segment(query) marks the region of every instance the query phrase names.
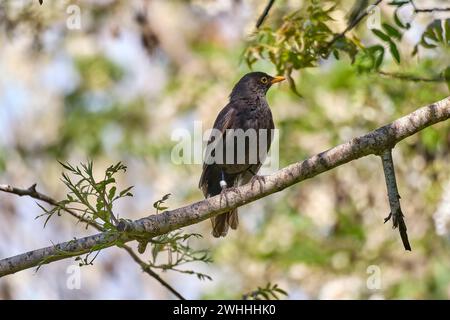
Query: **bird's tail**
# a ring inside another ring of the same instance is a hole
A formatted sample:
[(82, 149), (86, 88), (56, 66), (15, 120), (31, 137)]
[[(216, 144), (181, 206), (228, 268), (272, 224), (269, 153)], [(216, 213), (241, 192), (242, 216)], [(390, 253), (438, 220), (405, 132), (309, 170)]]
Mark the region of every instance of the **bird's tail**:
[[(203, 191), (206, 198), (217, 195), (221, 193), (222, 189), (220, 185), (220, 180), (224, 179), (229, 187), (233, 187), (237, 181), (238, 176), (236, 175), (225, 174), (222, 176), (221, 170), (216, 166), (205, 166), (199, 185)], [(237, 208), (233, 210), (211, 218), (212, 226), (213, 229), (212, 234), (215, 237), (224, 237), (227, 233), (230, 226), (232, 230), (238, 228), (238, 215)]]
[(239, 222), (238, 215), (238, 211), (239, 210), (235, 209), (234, 210), (227, 212), (211, 218), (212, 226), (213, 230), (212, 231), (212, 235), (215, 237), (225, 237), (228, 231), (229, 227), (234, 230), (237, 229)]

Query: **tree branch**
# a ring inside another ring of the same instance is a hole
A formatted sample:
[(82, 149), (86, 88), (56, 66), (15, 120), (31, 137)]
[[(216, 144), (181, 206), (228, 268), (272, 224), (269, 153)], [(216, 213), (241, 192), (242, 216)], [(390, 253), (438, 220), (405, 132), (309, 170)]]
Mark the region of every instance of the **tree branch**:
[[(35, 199), (42, 201), (54, 206), (58, 205), (57, 201), (50, 197), (37, 191), (36, 188), (36, 184), (34, 184), (27, 189), (22, 189), (10, 186), (11, 185), (0, 185), (0, 191), (15, 194), (19, 196), (28, 196)], [(92, 226), (99, 231), (103, 231), (103, 228), (94, 221), (85, 218), (80, 214), (79, 214), (73, 210), (64, 207), (63, 209), (78, 220)]]
[[(370, 10), (365, 9), (359, 16), (349, 23), (347, 27), (342, 32), (335, 35), (332, 40), (328, 43), (327, 48), (329, 48), (338, 40), (344, 37), (346, 34), (348, 32), (358, 25), (362, 20), (370, 14)], [(377, 6), (384, 0), (376, 0), (370, 7)]]
[(441, 12), (450, 11), (450, 7), (444, 8), (434, 7), (436, 8), (418, 8), (416, 5), (414, 0), (410, 0), (410, 2), (413, 7), (415, 13), (425, 13), (436, 12)]
[(439, 12), (445, 12), (450, 11), (450, 7), (445, 7), (443, 8), (415, 8), (414, 12), (417, 13), (422, 13)]
[(393, 228), (399, 228), (400, 235), (405, 249), (411, 251), (411, 247), (408, 240), (407, 231), (406, 225), (403, 218), (404, 216), (401, 209), (400, 202), (400, 196), (398, 192), (397, 182), (396, 181), (395, 172), (391, 149), (386, 149), (381, 155), (388, 195), (389, 203), (391, 211), (388, 216), (384, 222), (386, 223), (392, 216), (393, 224)]
[(272, 174), (265, 177), (265, 182), (253, 188), (250, 183), (235, 189), (226, 191), (226, 204), (222, 200), (220, 195), (209, 198), (180, 208), (153, 215), (131, 222), (121, 221), (118, 227), (124, 232), (114, 233), (101, 233), (59, 244), (0, 260), (0, 277), (43, 264), (98, 250), (99, 247), (107, 247), (131, 241), (140, 236), (153, 237), (196, 223), (282, 190), (299, 182), (315, 176), (356, 159), (372, 154), (379, 155), (385, 150), (393, 148), (398, 142), (422, 130), (427, 127), (450, 118), (450, 96), (440, 101), (419, 109), (391, 123), (350, 141), (313, 156), (303, 161), (292, 164)]
[(379, 74), (384, 76), (402, 80), (417, 82), (444, 82), (446, 81), (445, 77), (441, 76), (430, 78), (425, 78), (417, 76), (410, 74), (406, 74), (394, 72), (391, 72), (381, 71), (382, 70), (378, 71)]
[(154, 278), (170, 291), (177, 297), (181, 300), (186, 300), (183, 296), (172, 287), (155, 272), (152, 270), (150, 266), (141, 259), (140, 258), (129, 246), (125, 245), (121, 246), (126, 250), (135, 262), (141, 266), (142, 270)]
[[(22, 189), (10, 186), (11, 185), (0, 185), (0, 191), (2, 191), (20, 196), (28, 196), (35, 199), (42, 201), (54, 206), (58, 206), (58, 202), (54, 199), (46, 195), (41, 193), (36, 190), (36, 184), (34, 184), (27, 189)], [(119, 246), (128, 252), (128, 253), (135, 262), (141, 266), (142, 270), (159, 282), (181, 300), (185, 300), (185, 298), (165, 281), (155, 272), (151, 269), (149, 265), (139, 258), (132, 248), (124, 244)], [(68, 208), (64, 207), (63, 209), (74, 217), (79, 221), (82, 221), (86, 223), (99, 231), (103, 231), (103, 228), (98, 224), (95, 221), (86, 219), (79, 214), (72, 210)]]
[(263, 23), (273, 5), (275, 1), (276, 0), (269, 0), (269, 1), (266, 6), (262, 14), (261, 15), (258, 19), (256, 25), (256, 27), (258, 30)]

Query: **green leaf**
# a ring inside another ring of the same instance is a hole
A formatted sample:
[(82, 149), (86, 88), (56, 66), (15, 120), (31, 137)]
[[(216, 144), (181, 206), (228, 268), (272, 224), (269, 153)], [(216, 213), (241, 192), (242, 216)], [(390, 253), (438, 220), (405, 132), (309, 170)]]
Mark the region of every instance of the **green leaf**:
[(145, 253), (146, 248), (148, 244), (148, 241), (142, 241), (138, 242), (138, 252), (141, 254)]
[(375, 64), (374, 66), (375, 70), (378, 70), (380, 67), (384, 59), (384, 47), (383, 49), (376, 57)]
[(152, 248), (151, 254), (152, 252), (152, 257), (153, 261), (155, 261), (159, 253), (160, 252), (164, 249), (164, 245), (160, 244), (154, 244)]
[(392, 55), (398, 64), (399, 62), (400, 64), (400, 56), (399, 52), (395, 43), (391, 41), (389, 44), (390, 51)]
[[(449, 37), (448, 33), (444, 35), (444, 29), (446, 30), (450, 29), (450, 22), (448, 18), (445, 22), (438, 19), (428, 25), (425, 31), (422, 35), (421, 39), (419, 43), (425, 48), (430, 49), (436, 48), (438, 45), (442, 44), (444, 47), (450, 45)], [(444, 27), (442, 26), (444, 23)]]
[(377, 70), (379, 69), (384, 59), (385, 50), (383, 46), (379, 45), (376, 45), (369, 48), (373, 55), (375, 61), (374, 62), (374, 69)]
[(448, 19), (446, 19), (444, 23), (445, 37), (445, 41), (447, 45), (450, 45), (450, 18)]
[(382, 30), (376, 29), (371, 29), (372, 32), (379, 38), (384, 41), (389, 42), (391, 41), (390, 37), (381, 31)]
[(110, 201), (114, 198), (116, 192), (116, 188), (114, 185), (109, 191), (108, 197)]
[(397, 26), (403, 29), (409, 29), (410, 27), (410, 23), (407, 23), (405, 24), (401, 21), (399, 16), (398, 15), (398, 8), (397, 8), (394, 13), (394, 21)]
[(337, 61), (338, 60), (340, 59), (339, 55), (339, 51), (337, 50), (333, 50), (333, 55)]
[(97, 212), (97, 216), (104, 221), (107, 222), (110, 220), (110, 216), (108, 211), (104, 210), (98, 210)]
[(102, 211), (100, 210), (104, 207), (104, 203), (102, 198), (100, 197), (99, 196), (97, 200), (96, 207), (97, 211)]
[(270, 300), (270, 297), (267, 292), (260, 288), (258, 288), (260, 292), (258, 293), (266, 299), (266, 300)]
[(281, 294), (288, 296), (287, 295), (289, 294), (284, 290), (282, 289), (277, 286), (272, 290), (274, 290), (280, 293)]
[(162, 201), (164, 201), (168, 200), (171, 194), (172, 193), (167, 193), (169, 194), (166, 194), (162, 197)]
[(373, 70), (375, 65), (375, 59), (373, 51), (369, 49), (365, 49), (359, 52), (357, 56), (356, 57), (354, 65), (359, 73), (369, 72)]
[(383, 23), (382, 26), (383, 28), (389, 36), (393, 37), (399, 40), (401, 40), (402, 36), (402, 34), (394, 27), (386, 23)]
[(65, 168), (66, 169), (72, 172), (76, 171), (75, 170), (69, 163), (64, 163), (58, 160), (59, 164)]
[(128, 196), (128, 195), (132, 196), (132, 195), (129, 191), (135, 186), (131, 186), (125, 189), (120, 192), (119, 197)]
[(410, 0), (401, 0), (395, 1), (396, 0), (389, 2), (388, 5), (401, 7), (402, 6), (406, 4), (409, 4), (410, 2)]
[(165, 210), (169, 208), (167, 207), (160, 206), (168, 199), (170, 199), (169, 198), (171, 194), (169, 193), (167, 194), (165, 194), (161, 199), (154, 202), (153, 207), (158, 210), (156, 211)]
[(81, 163), (81, 165), (86, 173), (91, 177), (93, 176), (93, 163), (94, 162), (90, 161), (89, 160), (87, 164)]
[(424, 47), (425, 48), (429, 49), (433, 49), (437, 47), (437, 45), (431, 44), (427, 42), (425, 42), (427, 41), (423, 38), (420, 43), (420, 45)]

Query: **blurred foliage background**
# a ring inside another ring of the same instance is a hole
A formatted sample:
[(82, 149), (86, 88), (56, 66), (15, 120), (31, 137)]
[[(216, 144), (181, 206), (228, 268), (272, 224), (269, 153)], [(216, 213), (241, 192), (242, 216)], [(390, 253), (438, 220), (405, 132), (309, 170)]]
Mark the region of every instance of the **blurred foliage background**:
[[(408, 0), (400, 9), (383, 1), (379, 6), (380, 22), (394, 27), (400, 35), (381, 27), (382, 35), (372, 32), (365, 20), (328, 48), (329, 39), (345, 28), (355, 2), (348, 0), (336, 1), (278, 0), (258, 33), (254, 25), (268, 2), (253, 0), (129, 1), (115, 0), (45, 1), (41, 7), (37, 1), (3, 0), (0, 4), (0, 182), (24, 188), (36, 183), (39, 190), (61, 200), (67, 192), (59, 178), (62, 168), (56, 160), (78, 163), (91, 158), (100, 175), (110, 165), (121, 160), (129, 169), (118, 182), (123, 188), (134, 184), (134, 196), (118, 203), (121, 217), (135, 219), (154, 213), (153, 203), (167, 193), (173, 194), (166, 203), (171, 209), (203, 198), (197, 187), (202, 165), (177, 165), (171, 162), (172, 132), (181, 127), (193, 132), (194, 121), (203, 121), (203, 130), (211, 126), (236, 81), (250, 69), (290, 75), (290, 84), (271, 88), (268, 97), (280, 136), (280, 167), (305, 158), (389, 122), (424, 105), (444, 98), (450, 92), (443, 78), (449, 71), (450, 23), (444, 25), (442, 38), (431, 24), (437, 19), (448, 19), (449, 12), (416, 13)], [(404, 252), (398, 233), (382, 222), (389, 210), (380, 158), (369, 156), (241, 208), (241, 227), (222, 240), (211, 237), (209, 221), (185, 228), (204, 237), (190, 241), (193, 247), (211, 250), (212, 264), (194, 264), (191, 268), (210, 275), (213, 281), (167, 271), (159, 274), (187, 298), (236, 298), (270, 282), (289, 292), (288, 299), (418, 299), (450, 299), (450, 129), (447, 122), (429, 128), (399, 144), (394, 151), (400, 193), (413, 251)], [(0, 279), (0, 298), (102, 298), (157, 299), (174, 297), (139, 268), (122, 250), (114, 248), (101, 251), (93, 266), (82, 267), (81, 290), (66, 289), (67, 267), (75, 262), (71, 259), (47, 265), (38, 270), (28, 270)], [(34, 218), (42, 212), (32, 199), (0, 193), (0, 254), (2, 258), (95, 232), (65, 215), (51, 220), (44, 230), (42, 221)], [(67, 28), (71, 3), (79, 6), (82, 29)], [(374, 289), (365, 285), (372, 275), (370, 265), (380, 271), (381, 287)], [(447, 1), (415, 1), (422, 7), (443, 7)]]

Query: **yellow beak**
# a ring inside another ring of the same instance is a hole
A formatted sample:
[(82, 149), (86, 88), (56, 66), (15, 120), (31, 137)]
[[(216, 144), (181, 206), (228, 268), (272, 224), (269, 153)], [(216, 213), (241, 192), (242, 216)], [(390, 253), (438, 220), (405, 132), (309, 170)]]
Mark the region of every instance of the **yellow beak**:
[(271, 81), (272, 84), (280, 82), (285, 80), (285, 77), (283, 76), (275, 76)]

